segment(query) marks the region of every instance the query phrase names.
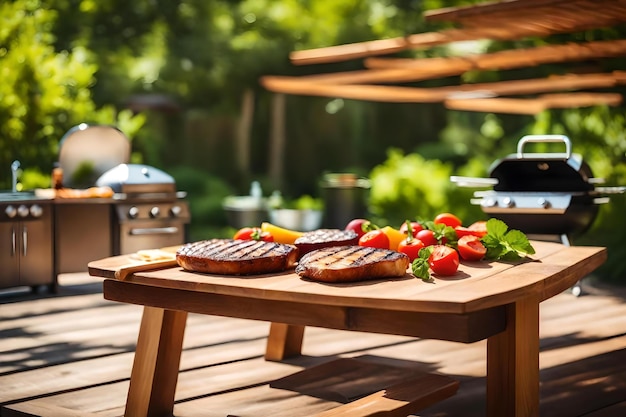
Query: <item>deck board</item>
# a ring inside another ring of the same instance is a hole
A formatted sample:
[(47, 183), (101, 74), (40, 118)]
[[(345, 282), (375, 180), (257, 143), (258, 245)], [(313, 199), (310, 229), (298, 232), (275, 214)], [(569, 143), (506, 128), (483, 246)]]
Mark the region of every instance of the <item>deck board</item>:
[[(175, 416), (223, 416), (252, 408), (262, 413), (271, 411), (271, 415), (300, 415), (329, 408), (328, 404), (315, 398), (293, 399), (293, 393), (268, 388), (269, 382), (310, 366), (341, 357), (360, 357), (383, 364), (446, 374), (462, 382), (456, 395), (422, 412), (420, 416), (483, 416), (485, 407), (485, 341), (467, 344), (314, 328), (306, 328), (302, 357), (281, 362), (269, 362), (262, 359), (269, 325), (264, 322), (189, 314), (175, 407)], [(116, 303), (102, 299), (100, 279), (81, 274), (67, 274), (59, 277), (59, 294), (34, 294), (16, 291), (0, 292), (0, 416), (85, 416), (114, 417), (122, 415), (142, 307)], [(541, 415), (607, 417), (626, 413), (626, 288), (585, 282), (586, 295), (577, 298), (566, 292), (541, 303)]]

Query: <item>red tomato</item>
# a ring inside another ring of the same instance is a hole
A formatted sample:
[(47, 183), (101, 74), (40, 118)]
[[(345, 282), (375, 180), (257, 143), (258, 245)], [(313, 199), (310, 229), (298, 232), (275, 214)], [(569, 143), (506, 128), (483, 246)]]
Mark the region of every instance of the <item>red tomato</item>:
[(440, 213), (435, 217), (434, 222), (436, 224), (444, 224), (451, 227), (455, 228), (462, 225), (462, 221), (455, 215), (450, 213)]
[(415, 237), (423, 242), (425, 246), (429, 246), (436, 245), (439, 243), (435, 237), (433, 231), (428, 229), (423, 229), (416, 234)]
[(355, 219), (351, 220), (345, 228), (346, 231), (353, 231), (357, 234), (359, 238), (363, 236), (367, 231), (367, 226), (372, 223), (368, 220), (364, 219), (357, 218), (359, 219)]
[(465, 236), (474, 236), (474, 234), (475, 232), (466, 227), (462, 226), (458, 226), (454, 228), (457, 235), (458, 240), (459, 239)]
[(363, 246), (376, 248), (389, 249), (390, 243), (389, 238), (381, 229), (378, 229), (367, 232), (359, 239), (359, 245)]
[(258, 227), (244, 227), (236, 232), (233, 239), (238, 240), (260, 240), (268, 242), (273, 242), (274, 240), (273, 236), (269, 232), (263, 231)]
[(487, 234), (486, 226), (486, 222), (481, 221), (475, 223), (468, 227), (459, 226), (454, 229), (459, 239), (464, 236), (475, 236), (480, 238)]
[(407, 237), (406, 239), (402, 240), (398, 246), (398, 252), (406, 254), (409, 258), (411, 262), (419, 257), (419, 250), (425, 247), (424, 243), (420, 240), (416, 238), (411, 238)]
[(470, 225), (468, 228), (470, 230), (474, 233), (475, 236), (481, 237), (485, 236), (488, 232), (487, 233), (486, 221), (477, 221)]
[(462, 237), (458, 241), (458, 250), (460, 255), (462, 259), (469, 261), (479, 261), (485, 256), (487, 251), (485, 247), (481, 242), (479, 237), (471, 235), (467, 235)]
[(428, 263), (433, 272), (438, 275), (447, 276), (454, 275), (458, 269), (459, 263), (459, 259), (457, 251), (445, 245), (436, 245), (428, 259)]
[[(418, 222), (410, 222), (411, 226), (413, 230), (413, 236), (417, 236), (416, 235), (419, 231), (423, 230), (423, 226)], [(400, 228), (399, 230), (403, 233), (408, 235), (408, 227), (405, 221)]]

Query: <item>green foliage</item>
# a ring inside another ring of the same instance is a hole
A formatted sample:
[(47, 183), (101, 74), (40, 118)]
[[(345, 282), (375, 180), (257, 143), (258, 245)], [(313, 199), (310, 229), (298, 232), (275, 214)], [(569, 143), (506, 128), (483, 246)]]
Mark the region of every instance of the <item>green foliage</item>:
[(536, 253), (535, 251), (524, 233), (516, 229), (509, 230), (508, 226), (502, 221), (491, 217), (486, 224), (487, 230), (487, 234), (481, 238), (482, 243), (484, 244), (487, 250), (485, 258), (495, 260), (516, 261), (528, 255)]
[[(0, 4), (0, 19), (3, 23), (0, 29), (0, 126), (0, 169), (8, 168), (12, 160), (20, 160), (25, 174), (21, 179), (23, 189), (33, 188), (49, 182), (43, 179), (50, 173), (58, 151), (59, 139), (72, 127), (83, 122), (91, 122), (113, 124), (118, 121), (118, 116), (110, 105), (98, 110), (92, 98), (91, 89), (96, 81), (97, 66), (93, 63), (93, 53), (79, 45), (69, 50), (57, 51), (54, 47), (55, 37), (52, 30), (59, 16), (58, 12), (47, 7), (45, 3), (37, 0), (17, 0)], [(119, 120), (131, 133), (141, 127), (141, 118), (124, 113), (119, 115)], [(10, 176), (0, 175), (0, 188), (9, 188)]]
[(456, 200), (452, 197), (458, 190), (450, 181), (450, 176), (454, 175), (452, 164), (443, 162), (439, 160), (429, 160), (416, 153), (406, 154), (397, 149), (389, 149), (387, 160), (373, 169), (370, 174), (371, 186), (369, 201), (370, 210), (375, 219), (375, 223), (384, 224), (398, 225), (407, 219), (432, 219), (440, 212), (453, 212), (463, 219), (470, 217), (467, 199), (463, 205), (456, 206), (450, 203)]
[(227, 222), (226, 215), (222, 207), (223, 199), (234, 192), (232, 188), (221, 178), (209, 175), (205, 172), (192, 168), (180, 166), (168, 172), (175, 178), (178, 189), (187, 192), (187, 197), (190, 207), (191, 217), (190, 240), (200, 240), (215, 237), (224, 237), (233, 235), (224, 226)]

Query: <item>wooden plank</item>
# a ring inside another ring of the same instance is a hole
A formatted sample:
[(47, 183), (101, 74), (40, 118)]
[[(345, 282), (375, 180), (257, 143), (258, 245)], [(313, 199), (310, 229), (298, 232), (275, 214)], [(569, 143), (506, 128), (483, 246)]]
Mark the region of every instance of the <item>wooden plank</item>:
[(524, 99), (502, 98), (481, 98), (473, 99), (449, 99), (445, 100), (444, 104), (446, 108), (451, 110), (509, 114), (536, 115), (549, 108), (541, 99)]
[[(524, 105), (524, 101), (508, 99), (490, 100), (494, 96), (535, 94), (553, 91), (573, 91), (591, 88), (602, 88), (613, 87), (622, 82), (623, 74), (593, 74), (579, 75), (569, 74), (561, 76), (553, 76), (541, 79), (518, 80), (487, 83), (465, 84), (456, 86), (427, 88), (357, 84), (330, 84), (327, 77), (322, 83), (302, 77), (266, 76), (261, 78), (261, 84), (270, 91), (287, 94), (319, 96), (386, 102), (411, 102), (426, 103), (443, 102), (450, 107), (458, 108), (468, 103), (476, 106), (505, 103), (509, 106)], [(585, 95), (573, 96), (568, 100), (558, 96), (549, 96), (535, 100), (536, 108), (530, 114), (537, 113), (541, 110), (550, 106), (567, 107), (570, 103), (573, 107), (599, 101), (610, 104), (619, 104), (622, 97), (618, 94), (596, 94), (586, 93)], [(518, 108), (515, 112), (522, 112), (524, 109)], [(374, 74), (381, 71), (373, 71)]]
[[(369, 58), (364, 61), (365, 66), (371, 70), (408, 70), (400, 77), (401, 72), (390, 73), (389, 81), (401, 81), (420, 80), (460, 74), (470, 70), (500, 70), (520, 68), (544, 64), (582, 61), (588, 59), (597, 59), (623, 56), (626, 49), (626, 40), (609, 40), (607, 41), (592, 41), (584, 43), (573, 43), (507, 50), (481, 54), (473, 54), (462, 57), (442, 57), (414, 59), (410, 58)], [(306, 76), (315, 80), (319, 76), (319, 81), (336, 82), (344, 82), (348, 75), (354, 73), (358, 78), (359, 72), (348, 72)], [(384, 77), (372, 75), (371, 81), (383, 82)], [(359, 77), (358, 82), (368, 81), (367, 78)], [(341, 79), (333, 79), (332, 76), (341, 76)], [(426, 73), (428, 77), (421, 77), (421, 73)], [(415, 78), (411, 78), (413, 73)]]
[(617, 106), (621, 104), (623, 98), (620, 94), (612, 93), (566, 93), (564, 94), (556, 94), (542, 95), (536, 98), (521, 99), (505, 98), (450, 99), (445, 100), (444, 104), (447, 109), (479, 112), (535, 115), (548, 109), (561, 108), (580, 108), (600, 105)]

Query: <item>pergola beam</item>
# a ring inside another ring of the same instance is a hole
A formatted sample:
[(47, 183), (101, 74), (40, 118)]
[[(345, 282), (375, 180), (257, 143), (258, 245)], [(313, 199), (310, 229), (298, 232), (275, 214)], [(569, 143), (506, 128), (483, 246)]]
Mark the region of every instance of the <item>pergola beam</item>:
[(423, 88), (358, 84), (336, 84), (320, 83), (299, 77), (266, 76), (261, 79), (262, 84), (268, 91), (295, 95), (316, 96), (385, 102), (393, 102), (434, 103), (457, 98), (480, 98), (501, 96), (537, 94), (549, 92), (570, 91), (578, 91), (586, 89), (607, 88), (626, 83), (626, 72), (617, 71), (612, 73), (588, 74), (581, 75), (571, 74), (540, 79), (506, 81), (431, 88)]

